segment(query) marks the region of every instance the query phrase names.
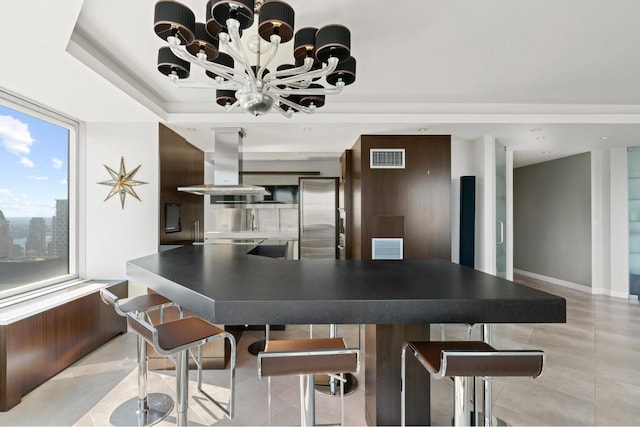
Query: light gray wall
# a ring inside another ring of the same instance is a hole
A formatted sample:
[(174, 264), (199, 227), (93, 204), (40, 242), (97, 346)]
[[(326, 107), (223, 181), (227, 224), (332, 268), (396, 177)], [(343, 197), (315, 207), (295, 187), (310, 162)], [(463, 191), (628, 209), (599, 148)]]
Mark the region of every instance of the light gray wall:
[(577, 284), (592, 287), (591, 244), (591, 153), (584, 153), (573, 156), (514, 169), (514, 268)]

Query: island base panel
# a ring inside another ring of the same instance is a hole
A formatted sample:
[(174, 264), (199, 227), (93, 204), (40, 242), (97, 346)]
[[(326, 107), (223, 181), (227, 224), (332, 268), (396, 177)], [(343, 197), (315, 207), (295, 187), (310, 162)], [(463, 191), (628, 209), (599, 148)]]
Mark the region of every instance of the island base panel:
[[(372, 325), (365, 325), (365, 412), (367, 425), (400, 425), (401, 417), (401, 356), (402, 346), (405, 341), (424, 341), (430, 339), (430, 324), (384, 325)], [(430, 425), (430, 380), (428, 372), (419, 364), (415, 358), (407, 358), (407, 376), (406, 393), (407, 425)]]

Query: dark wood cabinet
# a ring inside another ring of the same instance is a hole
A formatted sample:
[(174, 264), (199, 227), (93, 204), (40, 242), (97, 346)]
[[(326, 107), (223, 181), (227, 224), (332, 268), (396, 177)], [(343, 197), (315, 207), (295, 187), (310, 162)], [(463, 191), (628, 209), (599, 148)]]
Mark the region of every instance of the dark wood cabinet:
[[(0, 326), (0, 411), (7, 411), (20, 402), (23, 396), (86, 355), (119, 334), (126, 332), (127, 328), (126, 319), (118, 315), (113, 308), (103, 303), (97, 290), (88, 295), (13, 322)], [(128, 282), (119, 282), (110, 287), (111, 292), (121, 298), (127, 298)]]
[[(377, 237), (403, 237), (403, 258), (432, 258), (451, 259), (451, 140), (449, 135), (363, 135), (342, 157), (343, 180), (348, 182), (340, 185), (347, 189), (345, 196), (349, 236), (347, 251), (356, 259), (371, 259), (371, 239)], [(404, 150), (405, 163), (404, 168), (374, 168), (370, 166), (372, 149)]]
[[(341, 187), (345, 194), (341, 199), (346, 212), (346, 258), (372, 259), (372, 238), (403, 238), (403, 259), (432, 258), (451, 260), (451, 139), (449, 135), (362, 135), (350, 150), (346, 151), (341, 159), (342, 170)], [(371, 425), (398, 425), (400, 421), (400, 386), (401, 347), (405, 340), (429, 340), (430, 324), (418, 325), (365, 325), (365, 406), (367, 423)], [(408, 408), (420, 408), (407, 411), (407, 423), (413, 425), (430, 424), (428, 373), (409, 357), (407, 371), (407, 392)], [(403, 151), (404, 168), (371, 168), (371, 150)]]
[[(204, 202), (209, 198), (177, 191), (178, 187), (194, 185), (200, 185), (204, 183), (204, 155), (203, 151), (192, 145), (183, 138), (164, 125), (159, 124), (159, 167), (160, 175), (159, 232), (159, 243), (163, 245), (191, 243), (198, 237), (199, 241), (203, 241), (204, 229)], [(169, 233), (165, 232), (165, 203), (179, 204), (181, 208), (181, 231)], [(194, 225), (195, 221), (199, 221), (199, 235), (195, 236)]]

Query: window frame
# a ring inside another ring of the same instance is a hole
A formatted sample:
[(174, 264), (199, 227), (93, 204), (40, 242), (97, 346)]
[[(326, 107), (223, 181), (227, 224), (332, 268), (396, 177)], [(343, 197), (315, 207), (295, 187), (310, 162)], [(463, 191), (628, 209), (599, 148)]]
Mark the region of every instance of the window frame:
[(0, 103), (9, 108), (67, 129), (69, 133), (68, 148), (68, 179), (69, 227), (69, 270), (67, 274), (50, 278), (36, 282), (20, 285), (0, 292), (0, 308), (12, 304), (62, 289), (77, 284), (79, 277), (79, 227), (80, 223), (79, 212), (79, 158), (78, 154), (81, 131), (81, 126), (80, 122), (31, 100), (8, 91), (0, 86)]

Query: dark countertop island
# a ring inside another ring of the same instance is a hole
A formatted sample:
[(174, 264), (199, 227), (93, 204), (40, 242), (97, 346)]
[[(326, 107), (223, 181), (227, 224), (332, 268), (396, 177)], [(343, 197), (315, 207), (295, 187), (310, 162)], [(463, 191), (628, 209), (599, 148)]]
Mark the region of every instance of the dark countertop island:
[[(185, 246), (129, 261), (126, 267), (130, 282), (147, 287), (175, 301), (183, 307), (212, 322), (222, 324), (367, 324), (365, 334), (365, 415), (368, 423), (378, 425), (398, 425), (400, 421), (400, 357), (402, 343), (406, 340), (429, 340), (431, 323), (564, 323), (566, 319), (566, 302), (563, 298), (443, 260), (372, 261), (368, 260), (285, 260), (247, 254), (255, 248), (250, 245), (201, 245)], [(415, 362), (407, 362), (407, 424), (429, 424), (429, 374)]]
[(364, 260), (282, 260), (246, 254), (255, 247), (246, 245), (185, 246), (127, 262), (127, 273), (131, 278), (172, 299), (207, 320), (222, 324), (299, 324), (316, 323), (369, 324), (447, 323), (565, 323), (565, 299), (446, 261), (438, 260), (370, 261)]

